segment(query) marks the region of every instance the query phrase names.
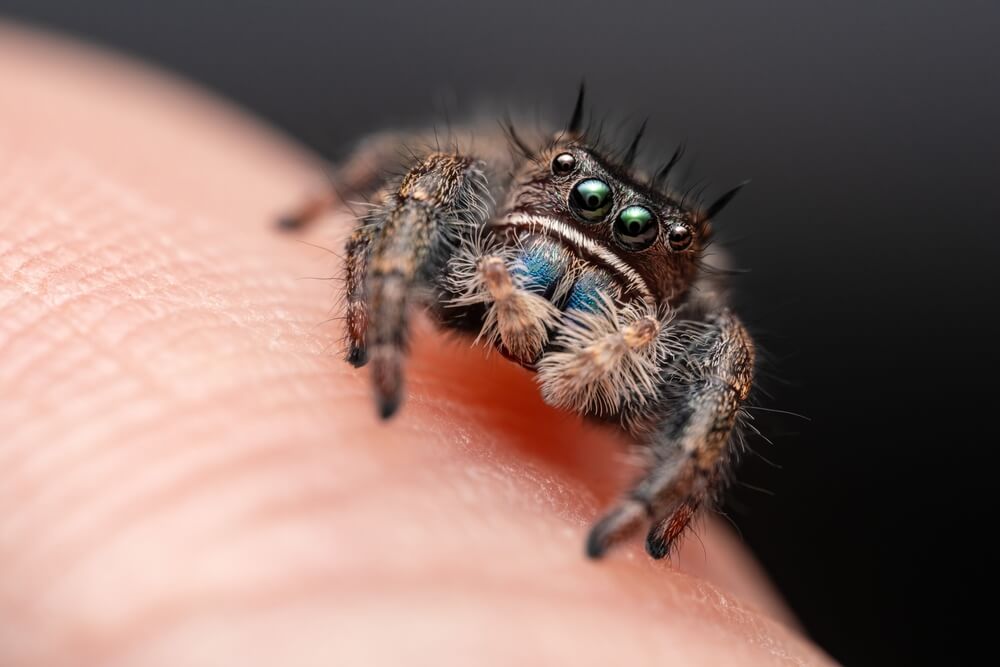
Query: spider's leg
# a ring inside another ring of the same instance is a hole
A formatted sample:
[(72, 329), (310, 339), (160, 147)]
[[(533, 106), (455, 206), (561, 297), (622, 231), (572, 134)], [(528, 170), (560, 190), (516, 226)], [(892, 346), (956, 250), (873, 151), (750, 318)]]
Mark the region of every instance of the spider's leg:
[(280, 231), (295, 231), (305, 228), (318, 219), (327, 211), (337, 207), (342, 201), (331, 186), (315, 192), (307, 196), (293, 209), (277, 218), (275, 225)]
[(399, 167), (399, 148), (405, 141), (406, 135), (394, 132), (386, 132), (370, 136), (357, 145), (343, 162), (329, 168), (326, 175), (329, 182), (306, 196), (295, 206), (277, 220), (277, 226), (280, 230), (289, 231), (301, 230), (317, 220), (328, 211), (348, 203), (344, 200), (356, 197), (365, 199), (385, 181), (385, 172)]
[(368, 324), (368, 304), (365, 297), (365, 278), (375, 230), (375, 225), (363, 224), (354, 230), (346, 245), (345, 272), (346, 329), (347, 347), (346, 360), (357, 368), (367, 364), (368, 356), (366, 342), (366, 335)]
[(487, 213), (486, 203), (489, 199), (485, 177), (473, 159), (451, 154), (434, 153), (422, 160), (406, 174), (397, 191), (388, 196), (382, 210), (372, 216), (371, 248), (365, 268), (364, 293), (367, 299), (367, 318), (366, 339), (369, 350), (372, 378), (379, 412), (384, 419), (390, 417), (399, 406), (402, 384), (402, 365), (405, 354), (408, 307), (432, 290), (451, 255), (469, 228), (481, 226)]
[(754, 352), (752, 341), (740, 322), (727, 310), (707, 320), (709, 330), (694, 339), (677, 370), (667, 369), (664, 374), (663, 411), (651, 432), (642, 438), (650, 453), (649, 469), (624, 500), (593, 527), (587, 542), (587, 554), (594, 558), (600, 558), (612, 544), (623, 539), (648, 520), (651, 524), (646, 543), (647, 552), (656, 559), (664, 557), (700, 508), (708, 503), (723, 481), (726, 467), (732, 456), (731, 434), (752, 383)]

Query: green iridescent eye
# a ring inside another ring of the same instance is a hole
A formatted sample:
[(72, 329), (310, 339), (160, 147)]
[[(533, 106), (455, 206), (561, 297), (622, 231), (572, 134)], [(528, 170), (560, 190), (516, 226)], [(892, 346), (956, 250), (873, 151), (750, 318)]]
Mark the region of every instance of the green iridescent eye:
[(575, 213), (585, 220), (594, 222), (604, 219), (610, 212), (613, 206), (613, 199), (611, 187), (606, 183), (598, 179), (587, 179), (576, 184), (573, 188), (570, 195), (570, 204)]
[(650, 246), (656, 240), (659, 230), (653, 213), (643, 206), (633, 205), (627, 207), (621, 211), (615, 221), (614, 228), (614, 235), (617, 241), (624, 247), (630, 250), (640, 250)]

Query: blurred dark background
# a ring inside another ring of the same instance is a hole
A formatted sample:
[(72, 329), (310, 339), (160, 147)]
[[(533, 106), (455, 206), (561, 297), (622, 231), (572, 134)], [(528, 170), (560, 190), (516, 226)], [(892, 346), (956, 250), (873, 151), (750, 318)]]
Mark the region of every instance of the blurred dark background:
[(126, 1), (0, 0), (0, 14), (103, 42), (188, 76), (232, 98), (328, 156), (337, 157), (361, 133), (389, 125), (431, 120), (492, 98), (516, 108), (570, 108), (578, 80), (585, 76), (597, 112), (631, 127), (649, 115), (653, 147), (664, 157), (683, 139), (696, 160), (690, 174), (724, 187), (749, 177), (754, 180), (720, 220), (722, 240), (750, 272), (736, 280), (739, 308), (767, 351), (762, 406), (807, 415), (808, 419), (756, 411), (757, 425), (774, 444), (756, 438), (725, 509), (815, 638), (827, 651), (848, 664), (916, 664), (959, 652), (974, 633), (965, 616), (985, 587), (987, 551), (980, 541), (991, 522), (977, 517), (990, 503), (995, 385), (1000, 226), (997, 159), (1000, 154), (1000, 4), (989, 1), (950, 4), (909, 0), (873, 3), (729, 2), (448, 2), (383, 0), (349, 7), (317, 0), (141, 3)]

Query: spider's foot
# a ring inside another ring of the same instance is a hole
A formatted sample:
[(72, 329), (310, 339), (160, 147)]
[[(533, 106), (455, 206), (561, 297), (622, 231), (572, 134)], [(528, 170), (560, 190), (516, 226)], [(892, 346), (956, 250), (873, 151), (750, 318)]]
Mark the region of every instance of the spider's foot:
[(369, 358), (367, 348), (363, 345), (358, 345), (351, 343), (346, 356), (346, 361), (356, 368), (362, 367), (366, 365)]
[(646, 508), (641, 502), (630, 500), (623, 503), (606, 515), (591, 529), (586, 542), (586, 555), (594, 560), (603, 557), (610, 547), (631, 535), (645, 519), (647, 514)]
[(285, 215), (278, 218), (275, 222), (275, 227), (280, 231), (286, 232), (298, 230), (305, 226), (307, 221), (301, 215)]
[(371, 363), (371, 372), (375, 395), (377, 412), (382, 420), (391, 418), (397, 411), (401, 403), (402, 383), (402, 368), (403, 354), (400, 348), (390, 345), (376, 345), (372, 352)]
[(669, 554), (673, 545), (688, 526), (694, 516), (696, 506), (690, 502), (685, 502), (666, 517), (655, 522), (648, 533), (646, 541), (646, 551), (653, 559), (661, 559)]

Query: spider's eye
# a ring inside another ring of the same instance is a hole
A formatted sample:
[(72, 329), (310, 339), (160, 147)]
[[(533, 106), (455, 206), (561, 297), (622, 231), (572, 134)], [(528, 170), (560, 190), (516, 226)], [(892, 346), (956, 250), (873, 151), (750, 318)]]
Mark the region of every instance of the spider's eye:
[(564, 176), (569, 174), (575, 169), (576, 163), (575, 157), (570, 153), (563, 153), (556, 156), (552, 163), (552, 171), (557, 175)]
[(650, 246), (655, 240), (659, 231), (654, 215), (646, 207), (633, 205), (627, 207), (620, 212), (614, 224), (614, 234), (617, 241), (626, 248), (630, 250), (640, 250)]
[(671, 248), (675, 251), (682, 251), (688, 248), (691, 244), (693, 240), (693, 235), (689, 227), (682, 224), (675, 224), (669, 228), (668, 237), (668, 241)]
[(573, 187), (570, 196), (570, 204), (575, 213), (585, 220), (594, 222), (604, 219), (610, 212), (613, 205), (612, 190), (608, 184), (598, 179), (588, 179), (580, 182)]

